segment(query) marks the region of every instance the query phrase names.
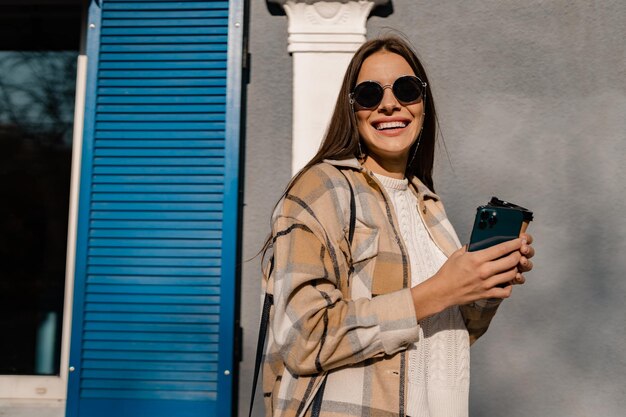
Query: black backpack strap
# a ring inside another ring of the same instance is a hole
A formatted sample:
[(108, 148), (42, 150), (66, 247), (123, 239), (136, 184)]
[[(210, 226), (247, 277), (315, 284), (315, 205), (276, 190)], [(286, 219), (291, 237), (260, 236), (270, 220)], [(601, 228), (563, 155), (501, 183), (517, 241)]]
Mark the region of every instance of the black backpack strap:
[(321, 410), (321, 405), (322, 403), (325, 386), (327, 379), (324, 379), (315, 396), (312, 402), (312, 404), (311, 417), (319, 417)]
[[(269, 315), (273, 301), (273, 295), (266, 292), (264, 300), (258, 337), (256, 354), (255, 365), (249, 411), (249, 417), (251, 417), (253, 408), (254, 400), (263, 353), (269, 322)], [(350, 215), (348, 237), (349, 244), (352, 245), (356, 223), (356, 204), (354, 190), (349, 180), (340, 169), (339, 171), (346, 179), (350, 193)], [(312, 404), (312, 416), (319, 416), (326, 380), (324, 380), (317, 392)], [(270, 263), (268, 277), (272, 275), (274, 264), (274, 260), (272, 256)], [(350, 269), (351, 274), (353, 270), (351, 264)]]
[[(251, 417), (253, 408), (256, 388), (258, 380), (265, 342), (266, 336), (268, 329), (270, 311), (273, 303), (273, 295), (266, 292), (265, 294), (261, 318), (257, 344), (255, 366), (249, 410), (249, 417)], [(269, 272), (268, 277), (272, 274), (274, 263), (273, 256), (270, 260)]]

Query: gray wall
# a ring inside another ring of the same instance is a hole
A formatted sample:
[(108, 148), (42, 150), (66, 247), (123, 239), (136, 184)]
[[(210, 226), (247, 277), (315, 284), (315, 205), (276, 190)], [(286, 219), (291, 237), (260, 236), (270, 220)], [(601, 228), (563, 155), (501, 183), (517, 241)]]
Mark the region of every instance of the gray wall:
[[(371, 17), (368, 22), (368, 38), (396, 29), (408, 36), (427, 66), (436, 99), (448, 155), (441, 146), (434, 183), (463, 242), (467, 241), (475, 207), (494, 195), (534, 209), (536, 220), (529, 229), (536, 239), (535, 267), (525, 286), (515, 288), (513, 297), (505, 302), (488, 333), (472, 349), (471, 416), (541, 416), (561, 417), (593, 416), (622, 416), (626, 407), (626, 207), (624, 180), (626, 176), (626, 50), (626, 1), (589, 2), (584, 0), (439, 2), (393, 0), (393, 13), (386, 17)], [(248, 88), (243, 259), (256, 255), (268, 231), (270, 210), (289, 178), (291, 122), (291, 59), (287, 53), (287, 17), (270, 15), (263, 1), (251, 1), (251, 24), (252, 79)], [(242, 322), (245, 328), (245, 360), (241, 371), (240, 415), (247, 411), (260, 299), (260, 274), (258, 258), (243, 264)], [(262, 415), (260, 405), (255, 415)]]
[[(239, 416), (247, 416), (252, 382), (261, 300), (261, 281), (260, 256), (256, 256), (270, 231), (270, 217), (273, 207), (291, 176), (292, 62), (287, 50), (287, 18), (283, 16), (271, 16), (263, 0), (250, 0), (249, 35), (249, 47), (251, 55), (250, 83), (247, 88), (247, 100), (246, 117), (244, 191), (241, 296), (241, 324), (244, 329), (244, 361), (240, 364), (239, 393)], [(263, 399), (258, 388), (254, 416), (263, 416)]]

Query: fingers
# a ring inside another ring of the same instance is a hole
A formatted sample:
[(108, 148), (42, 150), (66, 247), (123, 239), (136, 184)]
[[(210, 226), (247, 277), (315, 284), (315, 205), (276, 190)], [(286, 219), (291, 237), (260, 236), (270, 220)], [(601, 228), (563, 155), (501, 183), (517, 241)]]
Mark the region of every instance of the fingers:
[(479, 261), (486, 262), (497, 259), (509, 254), (514, 251), (520, 251), (522, 244), (522, 238), (518, 238), (505, 242), (501, 243), (485, 249), (475, 252), (479, 257)]
[(510, 285), (521, 285), (525, 283), (526, 282), (526, 278), (519, 272), (517, 272), (515, 278), (507, 283)]
[(519, 274), (515, 267), (495, 275), (485, 281), (486, 288), (492, 288), (497, 286), (503, 284), (511, 285), (512, 283), (517, 281), (517, 275)]
[(518, 268), (520, 272), (528, 272), (532, 270), (533, 269), (533, 265), (532, 261), (531, 261), (525, 257), (521, 257), (519, 263)]
[(514, 270), (516, 271), (522, 257), (518, 251), (510, 252), (507, 256), (485, 263), (481, 269), (482, 276), (484, 279), (495, 275), (504, 271)]
[(525, 239), (528, 244), (532, 244), (533, 240), (533, 236), (527, 233), (523, 233), (518, 236), (522, 239)]
[(527, 258), (531, 258), (535, 255), (535, 251), (533, 247), (529, 245), (522, 245), (520, 252)]
[(529, 259), (533, 257), (535, 254), (535, 250), (531, 245), (533, 239), (533, 237), (527, 234), (523, 234), (519, 237), (522, 239), (522, 245), (520, 251), (525, 257)]
[(520, 272), (527, 272), (533, 269), (533, 264), (530, 260), (535, 254), (535, 249), (531, 245), (533, 239), (531, 235), (525, 233), (519, 236), (522, 240), (522, 246), (520, 252), (523, 256), (521, 257), (520, 262), (518, 268)]
[(505, 299), (510, 297), (512, 293), (512, 289), (513, 289), (512, 285), (510, 285), (503, 288), (497, 287), (492, 288), (488, 293), (488, 298), (494, 298)]

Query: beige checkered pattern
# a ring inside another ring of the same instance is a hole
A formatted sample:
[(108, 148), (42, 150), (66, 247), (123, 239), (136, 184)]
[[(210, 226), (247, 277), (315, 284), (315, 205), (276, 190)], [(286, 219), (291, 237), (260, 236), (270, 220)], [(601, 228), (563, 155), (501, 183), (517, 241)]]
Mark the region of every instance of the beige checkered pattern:
[[(321, 383), (326, 380), (320, 417), (354, 416), (393, 417), (405, 415), (407, 364), (406, 346), (416, 340), (419, 334), (410, 292), (410, 272), (407, 252), (402, 241), (394, 211), (380, 183), (355, 160), (325, 162), (309, 169), (294, 185), (287, 196), (278, 205), (273, 217), (273, 245), (274, 267), (272, 276), (265, 280), (264, 287), (274, 297), (263, 367), (263, 386), (267, 417), (311, 416), (311, 402)], [(418, 197), (418, 208), (435, 242), (448, 257), (460, 245), (439, 198), (415, 178), (411, 183)], [(475, 303), (461, 308), (472, 343), (485, 332), (499, 304)], [(346, 175), (354, 190), (356, 199), (356, 227), (352, 248), (348, 243), (350, 201), (348, 184), (339, 169)]]

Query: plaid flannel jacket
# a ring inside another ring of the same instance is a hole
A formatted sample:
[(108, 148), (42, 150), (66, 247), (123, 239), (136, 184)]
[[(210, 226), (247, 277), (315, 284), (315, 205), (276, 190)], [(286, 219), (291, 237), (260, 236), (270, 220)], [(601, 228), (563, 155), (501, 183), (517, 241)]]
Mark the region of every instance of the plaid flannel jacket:
[[(264, 289), (273, 297), (267, 343), (263, 360), (263, 387), (267, 417), (296, 417), (318, 415), (322, 417), (357, 416), (401, 417), (405, 415), (407, 364), (406, 346), (417, 340), (419, 334), (410, 289), (411, 279), (407, 251), (401, 238), (393, 207), (381, 184), (355, 159), (342, 161), (326, 161), (311, 168), (302, 175), (278, 205), (272, 219), (273, 255), (273, 272), (268, 278), (269, 264), (264, 265)], [(418, 209), (435, 243), (448, 256), (461, 245), (437, 196), (414, 177), (410, 183), (418, 198)], [(472, 343), (485, 332), (500, 302), (480, 302), (460, 307)], [(354, 189), (356, 202), (356, 225), (352, 248), (348, 243), (350, 208), (350, 193), (346, 177)], [(325, 385), (321, 409), (312, 412), (311, 402), (324, 379)]]

